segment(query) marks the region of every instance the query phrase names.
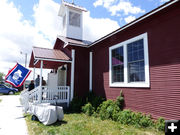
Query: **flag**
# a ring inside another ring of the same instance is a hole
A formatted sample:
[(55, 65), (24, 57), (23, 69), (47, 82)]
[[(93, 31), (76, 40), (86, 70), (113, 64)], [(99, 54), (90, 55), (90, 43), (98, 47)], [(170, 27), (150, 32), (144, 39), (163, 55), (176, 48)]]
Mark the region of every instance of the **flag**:
[(24, 82), (31, 72), (32, 71), (28, 69), (17, 63), (14, 67), (14, 68), (11, 69), (5, 77), (5, 81), (16, 87), (18, 87), (22, 86)]

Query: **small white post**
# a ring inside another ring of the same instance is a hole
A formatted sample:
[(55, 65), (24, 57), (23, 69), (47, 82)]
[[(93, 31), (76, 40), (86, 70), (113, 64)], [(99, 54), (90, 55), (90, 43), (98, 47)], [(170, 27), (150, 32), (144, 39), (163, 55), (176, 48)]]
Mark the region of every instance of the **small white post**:
[(35, 66), (33, 69), (33, 79), (35, 82)]
[(89, 57), (89, 91), (92, 92), (92, 52), (90, 52)]
[(42, 73), (43, 65), (43, 61), (41, 59), (41, 63), (40, 67), (41, 65), (40, 69), (41, 67), (40, 74), (40, 84), (39, 97), (39, 103), (43, 102), (42, 101)]
[(72, 56), (71, 69), (71, 95), (70, 93), (71, 97), (70, 95), (70, 101), (72, 101), (74, 94), (74, 75), (75, 61), (75, 51), (76, 50), (72, 49)]

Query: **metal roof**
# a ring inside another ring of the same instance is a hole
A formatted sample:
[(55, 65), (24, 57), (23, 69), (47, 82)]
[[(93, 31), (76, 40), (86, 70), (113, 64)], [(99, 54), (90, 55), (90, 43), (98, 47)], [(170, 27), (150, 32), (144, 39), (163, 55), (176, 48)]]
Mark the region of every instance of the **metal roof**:
[(35, 60), (36, 59), (43, 59), (56, 60), (71, 61), (71, 57), (70, 59), (65, 53), (60, 50), (53, 49), (41, 48), (37, 47), (33, 47), (33, 52)]

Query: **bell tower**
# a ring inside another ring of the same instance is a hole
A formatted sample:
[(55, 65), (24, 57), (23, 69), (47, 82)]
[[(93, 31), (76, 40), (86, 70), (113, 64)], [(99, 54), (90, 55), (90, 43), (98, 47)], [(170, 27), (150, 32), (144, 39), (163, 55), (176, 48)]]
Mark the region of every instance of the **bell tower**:
[(82, 40), (83, 34), (83, 12), (84, 12), (88, 11), (84, 8), (78, 6), (74, 4), (74, 0), (71, 2), (73, 3), (69, 3), (62, 0), (62, 1), (58, 15), (62, 17), (63, 19), (63, 24), (62, 22), (63, 27), (62, 36), (75, 39)]

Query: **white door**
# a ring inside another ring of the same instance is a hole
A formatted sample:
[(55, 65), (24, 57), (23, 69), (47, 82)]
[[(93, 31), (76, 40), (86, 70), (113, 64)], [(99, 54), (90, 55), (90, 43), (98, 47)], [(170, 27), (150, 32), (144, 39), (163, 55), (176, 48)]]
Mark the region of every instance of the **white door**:
[(57, 84), (58, 77), (56, 73), (48, 73), (48, 88), (51, 89), (56, 89), (58, 85)]
[(66, 70), (61, 70), (61, 68), (58, 69), (58, 86), (66, 86), (66, 80), (67, 76), (66, 78), (67, 73), (66, 75), (67, 71), (66, 73), (67, 70), (67, 68), (65, 65), (65, 68)]

